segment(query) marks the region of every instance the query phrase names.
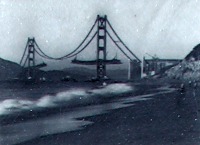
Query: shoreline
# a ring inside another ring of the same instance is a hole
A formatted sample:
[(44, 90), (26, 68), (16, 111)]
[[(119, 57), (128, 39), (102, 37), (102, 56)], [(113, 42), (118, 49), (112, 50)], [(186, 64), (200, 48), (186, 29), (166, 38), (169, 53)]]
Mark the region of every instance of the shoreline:
[[(128, 102), (124, 104), (129, 106), (127, 107), (111, 110), (102, 114), (94, 115), (87, 117), (83, 117), (77, 118), (74, 120), (87, 122), (85, 126), (84, 124), (79, 130), (62, 133), (41, 136), (15, 145), (36, 145), (34, 144), (43, 145), (78, 145), (83, 143), (83, 145), (93, 144), (102, 145), (106, 144), (107, 145), (120, 143), (130, 145), (138, 144), (149, 145), (149, 141), (153, 145), (159, 145), (163, 142), (163, 138), (156, 142), (154, 137), (154, 141), (149, 134), (153, 134), (155, 137), (162, 138), (161, 133), (166, 135), (167, 139), (164, 139), (165, 144), (170, 144), (175, 145), (183, 140), (191, 140), (184, 135), (175, 135), (178, 133), (183, 132), (184, 134), (188, 134), (193, 133), (193, 129), (196, 123), (195, 111), (191, 109), (191, 104), (188, 105), (187, 103), (193, 103), (190, 97), (190, 94), (193, 93), (193, 88), (188, 86), (186, 98), (188, 98), (184, 102), (187, 106), (180, 106), (177, 109), (176, 102), (180, 95), (178, 91), (170, 93), (157, 93), (168, 88), (174, 88), (175, 91), (180, 85), (180, 82), (169, 83), (169, 81), (161, 82), (164, 80), (155, 83), (151, 80), (146, 80), (149, 82), (128, 83), (136, 87), (135, 92), (133, 92), (122, 94), (114, 98), (103, 98), (106, 100), (93, 100), (91, 104), (80, 105), (55, 109), (55, 108), (50, 109), (45, 112), (37, 112), (25, 115), (25, 118), (18, 116), (18, 118), (11, 117), (9, 122), (9, 119), (5, 120), (6, 123), (1, 125), (8, 125), (20, 123), (24, 123), (42, 118), (58, 116), (69, 112), (76, 108), (93, 105), (97, 105), (108, 104), (116, 101), (121, 98), (122, 100), (123, 95), (128, 96), (133, 96), (137, 98), (137, 95), (146, 96), (149, 98), (153, 98), (151, 100), (141, 101), (130, 103)], [(120, 135), (121, 134), (126, 134), (128, 131), (129, 136), (124, 137), (128, 139), (121, 138), (116, 134), (118, 131)], [(83, 139), (90, 135), (93, 138), (87, 140)], [(102, 142), (95, 142), (99, 137), (102, 138)], [(158, 94), (156, 96), (147, 96), (152, 93)], [(185, 115), (178, 117), (180, 113)], [(109, 141), (108, 138), (112, 138), (112, 142)], [(197, 89), (197, 94), (200, 94), (200, 93)], [(121, 129), (113, 128), (115, 126)], [(129, 138), (132, 134), (133, 138)], [(77, 142), (78, 139), (82, 142)], [(119, 143), (118, 141), (116, 138), (119, 138)], [(114, 136), (110, 136), (111, 133)], [(174, 130), (176, 134), (173, 133)], [(170, 123), (172, 126), (169, 126)], [(174, 124), (177, 126), (173, 126)], [(146, 140), (143, 142), (142, 140)]]
[[(21, 143), (15, 145), (35, 145), (33, 144), (42, 145), (86, 145), (90, 144), (101, 145), (105, 144), (106, 145), (118, 144), (135, 145), (141, 144), (146, 145), (161, 145), (159, 144), (177, 145), (184, 140), (186, 141), (190, 141), (193, 139), (186, 136), (190, 136), (191, 132), (194, 134), (193, 130), (196, 126), (197, 123), (195, 119), (195, 112), (189, 108), (191, 104), (188, 105), (184, 108), (177, 108), (174, 99), (178, 93), (172, 93), (168, 96), (154, 96), (151, 100), (135, 102), (133, 106), (113, 110), (108, 113), (87, 117), (80, 118), (78, 119), (93, 122), (93, 124), (84, 126), (82, 130), (78, 130), (74, 131), (51, 135), (44, 136), (36, 138), (32, 140)], [(184, 112), (183, 110), (187, 109), (187, 112)], [(178, 117), (178, 114), (181, 114), (181, 117)]]
[[(31, 120), (37, 120), (37, 118), (43, 118), (47, 116), (52, 116), (61, 113), (63, 113), (71, 111), (71, 110), (76, 108), (88, 106), (93, 105), (99, 105), (105, 103), (110, 103), (115, 100), (122, 98), (124, 97), (122, 96), (128, 96), (133, 95), (131, 96), (144, 95), (149, 93), (153, 93), (157, 90), (153, 90), (155, 89), (164, 86), (160, 84), (140, 84), (128, 83), (126, 84), (130, 84), (133, 87), (135, 87), (134, 91), (129, 92), (120, 94), (114, 97), (103, 97), (102, 99), (97, 97), (91, 98), (92, 99), (88, 102), (77, 103), (67, 104), (67, 106), (66, 107), (64, 103), (62, 106), (60, 106), (49, 108), (46, 110), (40, 110), (24, 111), (20, 113), (1, 116), (0, 121), (0, 125), (4, 125), (17, 123), (24, 122)], [(83, 86), (88, 89), (89, 88), (98, 89), (93, 85), (91, 86)], [(76, 84), (72, 86), (74, 87), (81, 84)], [(65, 88), (66, 87), (65, 84), (60, 84), (65, 86), (63, 87)], [(146, 88), (144, 91), (143, 88)]]
[[(154, 99), (144, 101), (134, 102), (132, 107), (131, 106), (110, 111), (108, 113), (87, 117), (79, 118), (79, 120), (89, 121), (94, 123), (90, 125), (83, 126), (83, 129), (74, 131), (50, 135), (40, 137), (15, 145), (48, 145), (86, 145), (90, 144), (101, 145), (123, 144), (130, 145), (136, 145), (140, 144), (147, 145), (158, 145), (163, 144), (174, 145), (178, 145), (182, 142), (190, 142), (185, 145), (190, 145), (192, 141), (196, 143), (200, 143), (200, 141), (197, 137), (200, 135), (197, 132), (195, 135), (195, 128), (199, 129), (200, 122), (197, 122), (197, 110), (192, 107), (194, 103), (190, 96), (192, 89), (189, 89), (184, 102), (184, 106), (177, 106), (176, 101), (180, 94), (176, 91), (168, 94), (162, 94), (151, 97), (149, 97)], [(195, 140), (191, 139), (195, 136)]]

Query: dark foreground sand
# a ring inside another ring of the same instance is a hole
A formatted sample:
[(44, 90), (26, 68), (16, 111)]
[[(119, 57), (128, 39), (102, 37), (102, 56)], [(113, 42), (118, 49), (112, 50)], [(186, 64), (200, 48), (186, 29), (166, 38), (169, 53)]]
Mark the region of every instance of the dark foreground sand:
[[(176, 91), (172, 93), (165, 94), (154, 96), (152, 100), (142, 101), (136, 103), (132, 106), (127, 108), (118, 109), (106, 114), (91, 117), (83, 118), (87, 120), (94, 122), (94, 124), (87, 126), (82, 130), (76, 131), (53, 135), (46, 136), (38, 138), (19, 144), (20, 145), (196, 145), (200, 144), (200, 122), (198, 117), (197, 104), (197, 100), (193, 97), (199, 97), (198, 93), (191, 88), (186, 91), (185, 97)], [(182, 100), (179, 103), (179, 98)]]

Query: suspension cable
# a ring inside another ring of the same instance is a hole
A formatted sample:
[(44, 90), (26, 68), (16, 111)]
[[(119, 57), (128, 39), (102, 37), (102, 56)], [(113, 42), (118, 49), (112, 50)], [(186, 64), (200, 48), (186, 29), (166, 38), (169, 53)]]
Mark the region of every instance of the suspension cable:
[[(58, 58), (54, 58), (47, 55), (42, 51), (36, 41), (35, 40), (35, 44), (37, 49), (34, 50), (41, 56), (42, 54), (42, 58), (43, 57), (47, 59), (56, 59)], [(41, 52), (43, 54), (38, 53)], [(37, 51), (38, 48), (39, 51)]]
[(36, 48), (35, 51), (39, 56), (43, 57), (41, 58), (49, 59), (50, 59), (50, 58), (42, 54), (38, 51), (37, 50)]
[(106, 33), (107, 33), (109, 37), (114, 43), (118, 48), (119, 50), (120, 48), (120, 50), (128, 59), (132, 60), (132, 58), (129, 58), (131, 57), (127, 55), (123, 50), (116, 42), (112, 37), (108, 31), (106, 29)]
[(20, 66), (24, 58), (26, 52), (27, 50), (28, 42), (27, 40), (26, 46), (24, 50), (23, 55), (20, 61)]
[(70, 58), (75, 56), (83, 51), (91, 42), (97, 34), (97, 30), (96, 32), (91, 38), (88, 42), (82, 49), (75, 53), (70, 56), (65, 57), (62, 59), (66, 58)]
[(96, 32), (87, 43), (84, 47), (77, 52), (68, 56), (57, 58), (48, 58), (50, 57), (43, 54), (40, 53), (42, 52), (39, 52), (36, 48), (35, 50), (38, 55), (46, 59), (60, 60), (73, 57), (74, 56), (75, 56), (84, 50), (91, 42), (97, 34), (97, 30)]
[(108, 20), (107, 19), (108, 24), (115, 35), (124, 46), (140, 63), (142, 61), (128, 48), (118, 35)]
[(97, 18), (96, 20), (91, 28), (86, 36), (78, 46), (79, 47), (77, 47), (71, 52), (61, 57), (56, 58), (49, 56), (43, 52), (39, 46), (35, 41), (35, 43), (39, 51), (45, 56), (47, 56), (45, 57), (49, 59), (60, 60), (66, 58), (74, 53), (84, 44), (86, 40), (89, 36), (94, 28), (97, 22)]
[[(97, 18), (90, 30), (86, 36), (78, 46), (79, 47), (77, 47), (71, 52), (61, 57), (56, 58), (49, 56), (40, 49), (39, 45), (38, 45), (35, 40), (35, 44), (36, 46), (35, 50), (37, 54), (46, 59), (59, 60), (60, 60), (73, 57), (74, 56), (75, 56), (83, 51), (91, 42), (97, 34), (97, 30), (91, 38), (85, 45), (82, 49), (79, 50), (79, 49), (85, 42), (91, 33), (95, 26), (98, 20)], [(139, 58), (128, 48), (118, 35), (113, 28), (108, 20), (107, 19), (108, 24), (112, 31), (118, 39), (129, 52), (140, 62), (141, 62)], [(118, 48), (125, 56), (131, 60), (133, 59), (128, 55), (127, 54), (116, 42), (107, 30), (106, 31), (106, 32), (110, 38)], [(24, 58), (25, 54), (27, 50), (28, 42), (27, 42), (22, 58), (20, 61), (20, 66)], [(25, 61), (23, 66), (25, 66), (26, 63), (28, 59), (28, 56)]]

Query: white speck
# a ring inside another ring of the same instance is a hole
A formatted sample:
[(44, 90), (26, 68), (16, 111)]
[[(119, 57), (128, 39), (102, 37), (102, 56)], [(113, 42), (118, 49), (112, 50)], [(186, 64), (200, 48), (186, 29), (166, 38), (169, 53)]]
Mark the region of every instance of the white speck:
[(87, 19), (91, 18), (90, 17), (89, 14), (86, 18)]
[(118, 13), (119, 13), (119, 9), (116, 9), (115, 12)]
[(185, 34), (184, 39), (187, 39), (187, 36)]
[(46, 40), (46, 43), (48, 43), (48, 40)]

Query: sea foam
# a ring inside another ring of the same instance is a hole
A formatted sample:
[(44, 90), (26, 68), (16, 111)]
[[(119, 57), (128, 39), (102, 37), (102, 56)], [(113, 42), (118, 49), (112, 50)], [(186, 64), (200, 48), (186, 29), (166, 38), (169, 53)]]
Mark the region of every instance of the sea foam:
[(63, 105), (68, 106), (66, 105), (75, 104), (82, 104), (90, 102), (95, 97), (99, 97), (99, 99), (101, 99), (105, 97), (114, 97), (120, 94), (127, 93), (131, 91), (133, 91), (133, 87), (127, 84), (119, 83), (115, 83), (117, 84), (110, 84), (106, 86), (93, 89), (74, 88), (66, 91), (60, 92), (54, 95), (45, 95), (38, 99), (33, 101), (34, 100), (16, 99), (7, 99), (0, 102), (0, 115), (7, 115), (21, 112), (22, 111), (27, 111), (42, 110), (54, 107), (59, 107)]

